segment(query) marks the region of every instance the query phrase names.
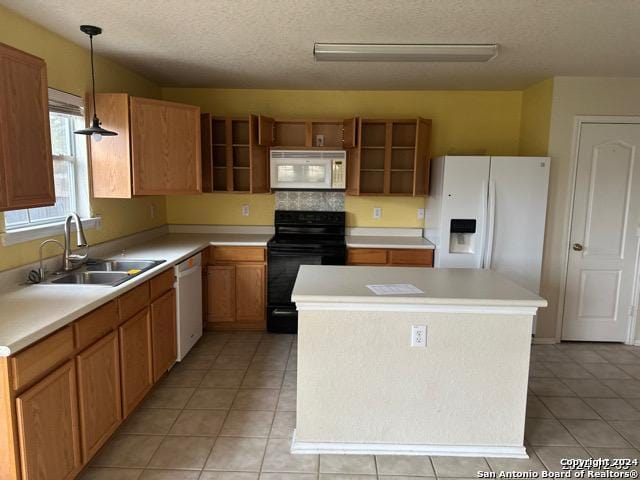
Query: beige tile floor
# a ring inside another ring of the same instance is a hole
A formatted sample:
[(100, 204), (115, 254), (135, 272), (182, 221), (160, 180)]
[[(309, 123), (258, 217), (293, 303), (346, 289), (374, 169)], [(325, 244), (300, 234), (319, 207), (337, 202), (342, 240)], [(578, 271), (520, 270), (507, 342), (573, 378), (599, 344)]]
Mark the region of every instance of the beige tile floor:
[(611, 344), (564, 343), (559, 345), (533, 346), (525, 438), (530, 460), (438, 457), (308, 455), (290, 455), (289, 448), (295, 421), (296, 397), (296, 336), (253, 333), (211, 334), (205, 335), (188, 356), (166, 376), (98, 454), (90, 466), (82, 475), (82, 479), (196, 480), (328, 480), (353, 479), (402, 480), (421, 477), (474, 478), (477, 470), (558, 471), (560, 459), (589, 457), (638, 458), (640, 446), (640, 348)]

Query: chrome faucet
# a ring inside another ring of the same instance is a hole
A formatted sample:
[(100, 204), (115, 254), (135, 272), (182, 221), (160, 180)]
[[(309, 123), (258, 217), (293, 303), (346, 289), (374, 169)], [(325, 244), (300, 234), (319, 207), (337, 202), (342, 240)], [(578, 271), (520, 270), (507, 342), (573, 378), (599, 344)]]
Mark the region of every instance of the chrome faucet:
[[(88, 257), (88, 245), (79, 216), (75, 213), (71, 212), (66, 218), (64, 225), (64, 243), (63, 264), (62, 266), (64, 271), (69, 271), (75, 269), (86, 261)], [(77, 230), (77, 239), (76, 243), (78, 247), (86, 248), (83, 254), (72, 253), (70, 235), (71, 237), (71, 222), (72, 218), (75, 221)]]

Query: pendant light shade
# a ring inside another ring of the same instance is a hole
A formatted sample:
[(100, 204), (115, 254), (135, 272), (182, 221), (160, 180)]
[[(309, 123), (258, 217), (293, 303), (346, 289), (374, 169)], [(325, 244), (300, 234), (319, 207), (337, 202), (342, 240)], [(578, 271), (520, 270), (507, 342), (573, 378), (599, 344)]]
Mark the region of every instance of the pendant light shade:
[(97, 115), (95, 93), (95, 76), (93, 50), (93, 37), (102, 33), (102, 29), (99, 27), (88, 25), (81, 25), (79, 29), (90, 37), (90, 54), (91, 62), (92, 84), (93, 114), (91, 125), (89, 128), (81, 129), (74, 132), (76, 134), (91, 136), (93, 140), (100, 141), (103, 136), (115, 136), (119, 133), (107, 130), (101, 127), (101, 123)]

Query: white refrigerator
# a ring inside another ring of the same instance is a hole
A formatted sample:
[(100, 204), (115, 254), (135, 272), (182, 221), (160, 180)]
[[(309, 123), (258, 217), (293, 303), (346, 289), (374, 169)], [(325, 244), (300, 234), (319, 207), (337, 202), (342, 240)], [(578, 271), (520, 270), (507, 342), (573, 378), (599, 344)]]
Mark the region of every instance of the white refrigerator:
[(426, 211), (424, 236), (436, 245), (434, 267), (482, 268), (496, 270), (523, 287), (535, 293), (539, 293), (549, 177), (549, 157), (463, 156), (445, 156), (434, 158), (431, 162), (430, 194), (426, 201)]

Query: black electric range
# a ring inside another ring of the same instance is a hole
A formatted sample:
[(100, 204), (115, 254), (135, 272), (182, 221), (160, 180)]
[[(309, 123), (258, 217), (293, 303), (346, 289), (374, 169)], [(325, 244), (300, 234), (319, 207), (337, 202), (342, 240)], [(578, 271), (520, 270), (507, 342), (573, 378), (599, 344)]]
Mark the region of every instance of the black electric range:
[(267, 331), (278, 333), (297, 333), (297, 313), (295, 305), (290, 299), (300, 265), (346, 265), (345, 212), (275, 210), (275, 235), (267, 244), (268, 259), (267, 320)]

